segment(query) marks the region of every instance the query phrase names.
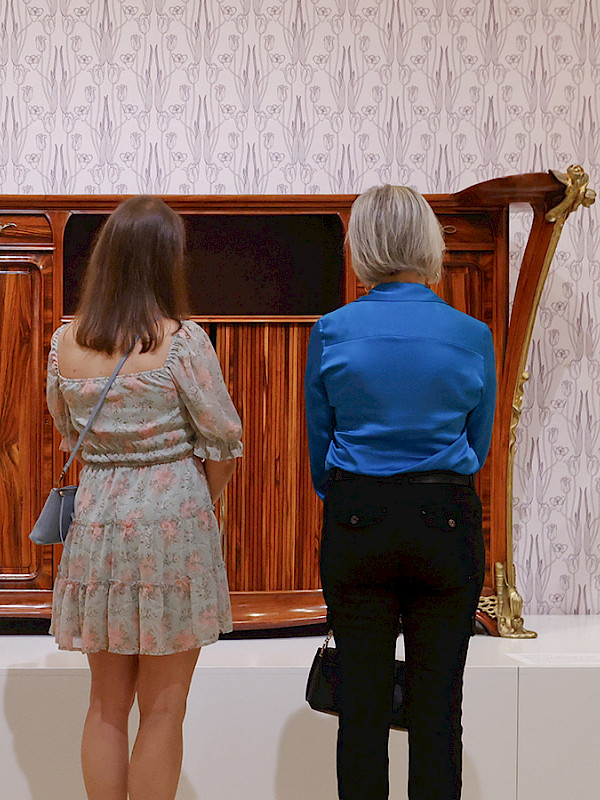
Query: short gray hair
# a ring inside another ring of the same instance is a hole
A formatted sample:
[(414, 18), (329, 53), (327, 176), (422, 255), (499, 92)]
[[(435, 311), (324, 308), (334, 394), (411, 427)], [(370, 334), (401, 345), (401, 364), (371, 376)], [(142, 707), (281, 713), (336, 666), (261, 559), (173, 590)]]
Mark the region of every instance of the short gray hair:
[(358, 197), (352, 207), (347, 236), (352, 258), (352, 266), (359, 280), (366, 286), (376, 285), (391, 276), (409, 270), (424, 276), (430, 284), (440, 280), (441, 276), (444, 242), (441, 227), (431, 207), (421, 194), (408, 187), (388, 185), (371, 187)]

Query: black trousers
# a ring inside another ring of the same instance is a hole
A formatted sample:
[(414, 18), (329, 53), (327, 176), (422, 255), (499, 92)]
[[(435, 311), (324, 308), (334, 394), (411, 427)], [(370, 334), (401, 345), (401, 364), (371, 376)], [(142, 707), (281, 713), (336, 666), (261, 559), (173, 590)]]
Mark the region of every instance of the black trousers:
[(387, 800), (389, 792), (388, 765), (389, 719), (393, 688), (393, 665), (400, 617), (405, 641), (406, 663), (406, 705), (409, 733), (409, 800), (459, 800), (461, 792), (462, 748), (461, 715), (463, 672), (475, 614), (483, 582), (485, 555), (481, 527), (481, 504), (473, 487), (463, 485), (410, 483), (410, 474), (399, 481), (347, 475), (331, 483), (326, 496), (321, 553), (321, 577), (329, 618), (339, 652), (341, 672), (341, 707), (337, 752), (338, 791), (340, 800)]

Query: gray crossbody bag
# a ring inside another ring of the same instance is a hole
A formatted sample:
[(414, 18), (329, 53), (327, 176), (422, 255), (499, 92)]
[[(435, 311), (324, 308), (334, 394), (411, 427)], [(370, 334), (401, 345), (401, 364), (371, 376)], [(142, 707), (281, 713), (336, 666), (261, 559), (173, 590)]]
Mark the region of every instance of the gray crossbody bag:
[(80, 434), (76, 444), (58, 479), (51, 490), (42, 510), (29, 537), (35, 544), (42, 545), (64, 544), (66, 539), (73, 515), (75, 498), (78, 486), (74, 485), (65, 486), (61, 485), (84, 439), (97, 417), (109, 391), (114, 381), (126, 360), (132, 351), (138, 339), (137, 337), (131, 347), (121, 358), (113, 373), (104, 386), (102, 393), (85, 427)]

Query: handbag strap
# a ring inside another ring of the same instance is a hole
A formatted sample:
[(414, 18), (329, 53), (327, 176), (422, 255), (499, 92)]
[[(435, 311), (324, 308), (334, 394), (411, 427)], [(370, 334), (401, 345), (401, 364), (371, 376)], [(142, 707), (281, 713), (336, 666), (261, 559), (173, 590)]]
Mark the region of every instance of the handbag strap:
[(60, 475), (54, 486), (55, 489), (61, 484), (79, 449), (85, 436), (88, 432), (96, 419), (99, 413), (109, 391), (116, 377), (138, 341), (139, 337), (136, 337), (130, 348), (122, 357), (115, 368), (112, 374), (105, 384), (99, 399), (86, 425), (80, 434), (75, 446)]
[(329, 643), (331, 639), (334, 635), (334, 633), (332, 629), (330, 629), (327, 634), (323, 644), (319, 650), (319, 655), (322, 656), (324, 651), (328, 648)]

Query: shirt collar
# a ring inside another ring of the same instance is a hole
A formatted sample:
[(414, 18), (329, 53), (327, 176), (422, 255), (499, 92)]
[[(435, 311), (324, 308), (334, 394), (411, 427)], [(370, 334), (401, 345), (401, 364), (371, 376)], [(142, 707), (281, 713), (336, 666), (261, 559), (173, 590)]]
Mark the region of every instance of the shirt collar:
[(372, 288), (368, 294), (357, 299), (364, 301), (381, 301), (404, 302), (438, 302), (442, 303), (446, 302), (436, 295), (431, 289), (424, 285), (419, 283), (405, 282), (390, 282), (386, 283), (382, 283)]

